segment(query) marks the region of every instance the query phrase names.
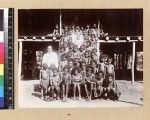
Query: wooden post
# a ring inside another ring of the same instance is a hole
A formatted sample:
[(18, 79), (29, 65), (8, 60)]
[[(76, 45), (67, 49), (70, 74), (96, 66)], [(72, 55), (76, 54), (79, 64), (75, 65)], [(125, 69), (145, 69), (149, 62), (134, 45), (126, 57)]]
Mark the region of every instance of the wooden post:
[(100, 53), (100, 38), (99, 40), (100, 36), (97, 41), (97, 52), (98, 64), (100, 61), (99, 62)]
[(60, 33), (58, 34), (62, 35), (62, 20), (61, 9), (60, 11)]
[(18, 76), (19, 82), (21, 80), (21, 76), (22, 64), (22, 41), (19, 41), (19, 65)]
[(134, 84), (135, 78), (134, 71), (135, 73), (135, 42), (133, 42), (132, 53), (132, 67), (131, 71), (132, 73), (132, 82), (130, 83)]

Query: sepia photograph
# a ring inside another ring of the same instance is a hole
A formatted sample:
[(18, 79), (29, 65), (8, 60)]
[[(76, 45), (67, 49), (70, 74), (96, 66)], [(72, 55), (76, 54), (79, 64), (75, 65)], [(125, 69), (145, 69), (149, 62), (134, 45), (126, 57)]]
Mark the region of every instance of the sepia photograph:
[(119, 107), (140, 107), (144, 105), (143, 94), (143, 30), (143, 9), (19, 9), (18, 12), (18, 68), (18, 97), (19, 107), (26, 108), (88, 108)]

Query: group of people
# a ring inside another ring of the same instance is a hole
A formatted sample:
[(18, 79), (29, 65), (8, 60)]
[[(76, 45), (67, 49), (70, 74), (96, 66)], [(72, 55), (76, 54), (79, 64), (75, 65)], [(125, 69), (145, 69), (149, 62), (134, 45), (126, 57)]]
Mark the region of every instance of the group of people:
[[(119, 96), (120, 96), (120, 92), (116, 83), (115, 78), (115, 73), (114, 66), (112, 63), (112, 58), (104, 56), (105, 55), (100, 55), (100, 58), (98, 58), (97, 53), (97, 41), (99, 33), (95, 31), (98, 31), (95, 25), (94, 24), (95, 27), (91, 28), (90, 29), (88, 25), (87, 27), (84, 31), (87, 33), (83, 35), (81, 28), (78, 26), (71, 26), (71, 28), (70, 29), (66, 28), (64, 29), (64, 33), (62, 39), (61, 37), (60, 45), (58, 61), (58, 66), (52, 63), (49, 66), (45, 60), (43, 60), (42, 64), (42, 68), (40, 71), (40, 78), (41, 90), (42, 98), (46, 100), (46, 95), (47, 96), (54, 100), (55, 99), (67, 100), (67, 98), (80, 99), (92, 100), (93, 99), (105, 99), (118, 100)], [(48, 48), (50, 47), (49, 45)]]

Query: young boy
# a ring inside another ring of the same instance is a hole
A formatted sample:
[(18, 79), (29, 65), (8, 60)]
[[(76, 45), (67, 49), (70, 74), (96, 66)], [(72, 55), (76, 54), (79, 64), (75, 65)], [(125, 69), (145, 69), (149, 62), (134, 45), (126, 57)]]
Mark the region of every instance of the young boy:
[(74, 47), (74, 44), (71, 42), (68, 43), (69, 50), (73, 51)]
[(68, 96), (69, 91), (71, 86), (71, 75), (69, 73), (69, 68), (66, 66), (64, 66), (62, 75), (61, 76), (62, 81), (61, 83), (62, 93), (62, 97), (64, 101)]
[(92, 60), (91, 59), (90, 64), (93, 68), (93, 73), (96, 75), (98, 71), (97, 65), (97, 61), (96, 60)]
[(81, 61), (81, 73), (82, 71), (86, 73), (86, 62), (85, 61)]
[(74, 86), (73, 95), (74, 93), (74, 98), (75, 100), (76, 92), (76, 88), (77, 88), (79, 95), (78, 99), (80, 100), (81, 98), (81, 91), (80, 87), (82, 78), (82, 76), (80, 72), (80, 68), (77, 66), (75, 66), (72, 71), (71, 73)]
[[(60, 85), (61, 82), (60, 77), (58, 74), (58, 69), (56, 68), (54, 69), (53, 70), (53, 76), (50, 77), (50, 80), (52, 92), (52, 98), (53, 100), (56, 96), (57, 101), (59, 99)], [(56, 94), (55, 95), (55, 93), (56, 93)]]
[(75, 58), (74, 61), (74, 66), (76, 66), (80, 67), (80, 59), (79, 58)]
[(74, 51), (73, 56), (73, 58), (80, 58), (80, 53), (78, 49), (78, 46), (75, 45), (74, 48), (73, 53)]
[(85, 50), (85, 45), (81, 45), (79, 49), (80, 51), (80, 58), (81, 60), (84, 56)]
[(91, 60), (89, 56), (89, 51), (85, 51), (83, 61), (85, 61), (86, 65), (89, 64), (90, 64), (90, 60)]
[(70, 75), (73, 68), (74, 64), (74, 61), (72, 59), (68, 59), (68, 64), (67, 65), (69, 69), (69, 70)]
[(46, 96), (45, 95), (47, 94), (49, 86), (49, 72), (48, 65), (45, 63), (43, 63), (42, 69), (40, 71), (40, 77), (39, 75), (40, 79), (40, 83), (42, 88), (41, 91), (42, 99), (44, 100)]
[(96, 83), (97, 85), (98, 97), (101, 99), (103, 92), (103, 85), (104, 77), (102, 72), (100, 70), (97, 74), (97, 82)]
[(60, 57), (64, 52), (65, 54), (65, 49), (62, 45), (59, 50), (60, 51), (59, 55), (60, 53)]
[(89, 41), (86, 41), (86, 50), (89, 50), (91, 52), (93, 48), (91, 45), (91, 41), (87, 40)]
[(121, 94), (118, 88), (117, 84), (113, 78), (113, 75), (112, 74), (108, 74), (107, 80), (108, 82), (107, 81), (108, 84), (106, 88), (107, 94), (108, 94), (108, 98), (111, 100), (118, 100)]
[[(88, 99), (89, 99), (89, 95), (87, 86), (86, 81), (86, 69), (83, 68), (85, 67), (82, 67), (81, 72), (82, 77), (81, 84), (81, 89), (83, 90), (85, 90), (86, 96), (84, 96)], [(84, 64), (86, 65), (85, 62)], [(82, 89), (82, 88), (83, 88), (84, 89)]]
[(97, 53), (97, 49), (95, 48), (93, 48), (92, 51), (93, 52), (96, 54)]
[(52, 63), (49, 68), (49, 73), (50, 77), (53, 76), (53, 70), (56, 69), (57, 69), (57, 68), (54, 63)]
[(96, 60), (97, 62), (97, 59), (98, 61), (97, 56), (95, 52), (91, 52), (91, 58), (92, 60)]
[(108, 60), (108, 64), (106, 66), (106, 74), (112, 74), (110, 75), (114, 76), (113, 80), (114, 78), (115, 80), (115, 74), (114, 65), (112, 63), (112, 58), (109, 58)]
[(92, 98), (92, 92), (94, 89), (94, 97), (96, 94), (96, 82), (95, 75), (93, 73), (94, 70), (92, 66), (87, 66), (86, 71), (86, 78), (87, 86), (90, 86), (89, 99), (90, 101)]
[(65, 53), (61, 55), (60, 67), (61, 71), (63, 70), (64, 66), (66, 66), (68, 62), (67, 60), (67, 56), (69, 56)]
[(73, 58), (73, 52), (74, 51), (70, 50), (67, 52), (68, 58)]
[(100, 70), (103, 74), (105, 79), (106, 73), (106, 69), (105, 58), (103, 57), (102, 56), (101, 61), (99, 64), (99, 72)]
[(65, 49), (64, 53), (65, 51), (65, 53), (69, 51), (68, 45), (66, 41), (65, 43), (64, 41), (63, 46)]

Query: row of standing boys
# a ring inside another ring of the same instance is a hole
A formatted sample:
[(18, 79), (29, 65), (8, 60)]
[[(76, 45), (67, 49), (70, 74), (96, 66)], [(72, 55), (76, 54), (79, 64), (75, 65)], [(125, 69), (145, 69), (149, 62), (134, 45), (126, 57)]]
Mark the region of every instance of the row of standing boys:
[[(67, 98), (80, 99), (85, 99), (89, 100), (96, 99), (105, 99), (118, 100), (120, 93), (117, 84), (115, 80), (115, 73), (114, 66), (112, 63), (113, 59), (107, 56), (101, 54), (99, 59), (97, 56), (97, 42), (99, 35), (104, 35), (104, 31), (100, 31), (95, 27), (91, 27), (87, 25), (86, 28), (81, 30), (79, 26), (71, 26), (70, 29), (66, 26), (63, 31), (63, 36), (60, 42), (59, 55), (60, 56), (59, 61), (59, 66), (57, 69), (55, 66), (48, 69), (48, 66), (45, 64), (43, 64), (43, 68), (40, 72), (40, 79), (42, 80), (42, 70), (46, 71), (49, 76), (48, 81), (42, 81), (42, 92), (42, 96), (48, 95), (53, 99), (58, 99), (67, 100)], [(56, 30), (54, 30), (55, 35), (56, 34)]]

